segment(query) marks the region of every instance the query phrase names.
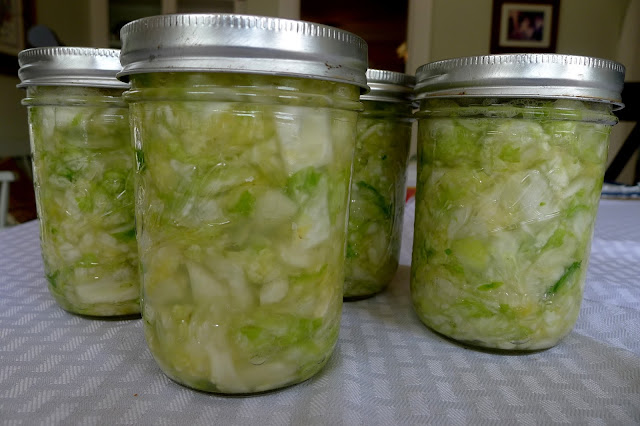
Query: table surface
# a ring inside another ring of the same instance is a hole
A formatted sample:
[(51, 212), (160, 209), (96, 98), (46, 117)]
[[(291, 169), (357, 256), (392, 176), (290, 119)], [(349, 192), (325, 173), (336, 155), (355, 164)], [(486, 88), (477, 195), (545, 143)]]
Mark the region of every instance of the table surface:
[(253, 397), (224, 397), (193, 391), (168, 380), (159, 370), (146, 347), (139, 319), (111, 321), (93, 320), (72, 315), (58, 308), (46, 288), (40, 251), (37, 220), (0, 231), (0, 425), (63, 424), (154, 424), (263, 425), (366, 424), (494, 424), (499, 421), (509, 424), (571, 423), (583, 425), (640, 424), (640, 201), (601, 200), (596, 226), (583, 305), (575, 329), (558, 346), (546, 351), (524, 355), (501, 355), (466, 349), (436, 335), (421, 324), (409, 304), (409, 265), (413, 212), (411, 199), (406, 214), (400, 268), (390, 288), (375, 298), (345, 304), (338, 345), (328, 364), (317, 376), (304, 383), (280, 391)]

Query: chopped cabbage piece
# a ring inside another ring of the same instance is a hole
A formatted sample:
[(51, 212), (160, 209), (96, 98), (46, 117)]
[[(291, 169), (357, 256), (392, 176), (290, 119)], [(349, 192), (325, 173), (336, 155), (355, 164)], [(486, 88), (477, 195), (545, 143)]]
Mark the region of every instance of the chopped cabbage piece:
[(70, 312), (94, 316), (116, 316), (140, 313), (137, 251), (134, 217), (133, 181), (134, 159), (130, 144), (128, 109), (121, 99), (122, 90), (73, 87), (29, 87), (24, 103), (29, 107), (29, 123), (32, 143), (34, 178), (41, 232), (41, 243), (46, 275), (51, 293), (60, 306)]
[[(150, 350), (165, 373), (176, 381), (203, 391), (237, 394), (259, 392), (303, 381), (319, 371), (329, 358), (337, 339), (341, 309), (349, 184), (359, 97), (358, 88), (330, 82), (261, 76), (185, 73), (132, 76), (132, 90), (128, 93), (138, 157), (138, 193), (136, 209), (142, 270), (144, 331)], [(332, 108), (341, 102), (343, 109)]]
[(411, 135), (411, 122), (409, 118), (411, 106), (405, 103), (394, 103), (374, 101), (363, 101), (366, 110), (360, 114), (357, 127), (357, 138), (352, 180), (346, 261), (346, 273), (344, 289), (344, 297), (353, 299), (371, 296), (383, 290), (391, 281), (397, 269), (401, 242), (405, 194), (406, 169)]
[(419, 122), (419, 168), (416, 217), (411, 279), (411, 290), (414, 307), (422, 321), (429, 327), (454, 339), (474, 345), (500, 349), (533, 350), (552, 347), (573, 328), (579, 312), (587, 268), (592, 234), (604, 172), (610, 128), (615, 121), (607, 105), (563, 101), (513, 102), (491, 106), (474, 106), (471, 99), (466, 106), (444, 101), (424, 101), (420, 111), (426, 111)]

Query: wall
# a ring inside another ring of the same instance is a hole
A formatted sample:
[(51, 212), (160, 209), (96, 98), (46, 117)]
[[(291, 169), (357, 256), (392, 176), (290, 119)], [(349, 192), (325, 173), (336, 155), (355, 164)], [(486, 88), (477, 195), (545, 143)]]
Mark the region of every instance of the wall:
[[(557, 44), (557, 53), (595, 56), (620, 61), (627, 66), (626, 81), (640, 81), (640, 0), (560, 0), (559, 26)], [(409, 58), (405, 72), (413, 74), (419, 65), (433, 61), (455, 57), (489, 54), (493, 0), (409, 0), (408, 42)], [(623, 122), (613, 128), (609, 156), (611, 161), (633, 127), (633, 123)], [(619, 177), (620, 182), (632, 183), (633, 177), (632, 165), (637, 153)]]
[(247, 13), (252, 14), (266, 16), (277, 16), (279, 7), (278, 0), (247, 0)]
[(616, 60), (617, 48), (621, 33), (626, 12), (629, 6), (630, 0), (561, 0), (557, 49), (558, 53), (593, 56)]
[[(430, 33), (423, 38), (430, 44), (430, 57), (420, 57), (413, 61), (422, 63), (454, 57), (489, 54), (493, 0), (411, 0), (415, 8), (432, 2), (431, 18), (422, 14), (410, 14), (409, 21), (415, 21), (413, 26), (422, 28), (423, 34)], [(619, 40), (625, 15), (631, 0), (561, 0), (557, 46), (557, 53), (585, 55), (615, 59)], [(415, 43), (421, 44), (421, 39), (415, 36)], [(408, 73), (416, 69), (407, 69)]]
[(429, 61), (431, 57), (431, 40), (433, 35), (429, 28), (432, 21), (433, 9), (433, 0), (409, 0), (408, 4), (407, 41), (407, 61), (405, 67), (405, 73), (414, 74), (416, 69), (421, 65)]
[(300, 13), (300, 0), (246, 0), (246, 13), (255, 15), (270, 16), (291, 19), (299, 19)]
[(0, 158), (14, 156), (24, 156), (29, 154), (29, 145), (26, 107), (23, 107), (20, 102), (24, 96), (24, 91), (15, 87), (19, 82), (17, 77), (4, 75), (0, 75)]
[[(640, 24), (640, 0), (631, 0), (625, 16), (620, 39), (617, 49), (616, 59), (624, 64), (626, 68), (626, 81), (635, 82), (640, 82)], [(640, 126), (640, 123), (634, 122), (621, 122), (612, 129), (611, 140), (609, 154), (610, 162), (635, 125)], [(638, 149), (628, 162), (626, 166), (619, 175), (618, 181), (630, 184), (634, 183), (634, 177), (635, 173), (634, 166), (639, 159), (640, 153)]]
[(625, 16), (619, 43), (617, 49), (617, 60), (626, 65), (626, 81), (640, 81), (640, 0), (631, 0)]
[[(19, 83), (18, 76), (0, 75), (0, 157), (7, 156), (23, 156), (29, 153), (29, 144), (26, 108), (19, 103), (24, 96), (24, 91), (15, 87)], [(36, 23), (51, 27), (62, 42), (68, 45), (90, 45), (90, 33), (88, 16), (89, 4), (86, 0), (66, 0), (62, 1), (36, 0)]]
[[(491, 28), (491, 12), (492, 0), (432, 0), (433, 4), (431, 24), (431, 61), (463, 56), (483, 55), (489, 53), (489, 47)], [(429, 25), (424, 25), (426, 30)], [(430, 62), (426, 59), (423, 63)]]
[(90, 2), (94, 0), (66, 0), (62, 1), (58, 0), (36, 0), (36, 24), (45, 25), (49, 27), (55, 32), (62, 43), (69, 46), (87, 46), (91, 44), (90, 23)]

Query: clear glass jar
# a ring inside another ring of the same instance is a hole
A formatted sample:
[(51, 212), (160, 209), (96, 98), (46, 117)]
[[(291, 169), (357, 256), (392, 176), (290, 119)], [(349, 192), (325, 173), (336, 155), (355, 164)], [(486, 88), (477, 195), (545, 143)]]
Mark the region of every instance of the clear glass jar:
[[(134, 217), (133, 176), (134, 164), (130, 139), (128, 108), (121, 96), (124, 89), (74, 86), (45, 86), (33, 85), (27, 87), (27, 96), (22, 103), (28, 107), (29, 124), (33, 161), (34, 180), (41, 235), (41, 243), (45, 270), (50, 292), (61, 307), (70, 312), (92, 316), (116, 316), (140, 314), (138, 267)], [(114, 70), (112, 79), (117, 83)]]
[(365, 110), (359, 114), (357, 129), (357, 139), (352, 178), (344, 297), (357, 299), (371, 296), (383, 290), (391, 281), (397, 269), (401, 242), (405, 195), (406, 171), (412, 126), (411, 118), (412, 108), (410, 102), (363, 100)]
[(562, 55), (524, 55), (520, 54), (455, 59), (426, 65), (418, 69), (417, 82), (421, 98), (418, 116), (418, 171), (415, 230), (411, 277), (411, 294), (415, 310), (422, 321), (433, 330), (466, 344), (502, 350), (536, 350), (552, 347), (572, 330), (579, 313), (587, 271), (591, 242), (605, 168), (610, 131), (617, 120), (612, 111), (613, 105), (619, 105), (624, 72), (623, 66), (610, 61)]
[(243, 74), (195, 73), (151, 73), (131, 76), (132, 90), (128, 93), (137, 155), (137, 219), (142, 270), (144, 331), (150, 350), (166, 375), (190, 387), (211, 392), (234, 393), (259, 392), (300, 382), (312, 376), (327, 362), (337, 340), (341, 312), (346, 221), (359, 92), (358, 86), (316, 80)]
[(198, 14), (149, 17), (128, 24), (121, 30), (123, 77), (131, 82), (131, 90), (124, 95), (129, 104), (137, 161), (136, 186), (136, 219), (142, 274), (142, 311), (145, 336), (151, 352), (164, 373), (177, 382), (202, 391), (230, 394), (247, 394), (267, 391), (304, 381), (321, 370), (334, 350), (340, 326), (349, 189), (360, 93), (366, 86), (366, 42), (353, 34), (317, 24), (255, 16)]
[(616, 119), (608, 104), (570, 100), (495, 99), (429, 100), (421, 102), (419, 118), (419, 163), (411, 289), (413, 304), (421, 320), (434, 330), (465, 343), (491, 348), (531, 350), (551, 347), (571, 331), (578, 317), (586, 275), (593, 228), (603, 181), (610, 130)]

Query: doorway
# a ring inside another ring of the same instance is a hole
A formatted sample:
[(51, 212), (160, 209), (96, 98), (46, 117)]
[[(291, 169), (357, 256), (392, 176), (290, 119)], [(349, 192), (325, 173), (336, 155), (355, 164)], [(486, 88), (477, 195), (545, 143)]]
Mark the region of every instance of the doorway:
[(363, 38), (368, 44), (369, 68), (405, 72), (408, 0), (306, 0), (300, 0), (300, 20), (308, 21), (333, 26), (353, 33)]

